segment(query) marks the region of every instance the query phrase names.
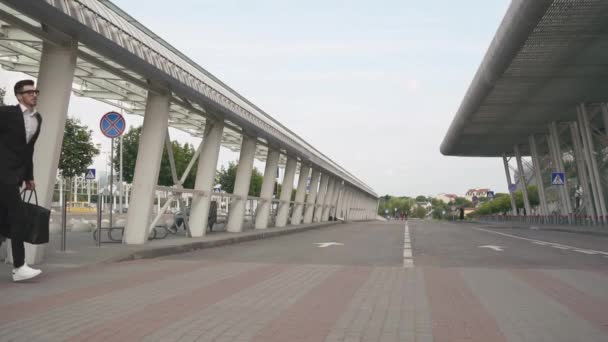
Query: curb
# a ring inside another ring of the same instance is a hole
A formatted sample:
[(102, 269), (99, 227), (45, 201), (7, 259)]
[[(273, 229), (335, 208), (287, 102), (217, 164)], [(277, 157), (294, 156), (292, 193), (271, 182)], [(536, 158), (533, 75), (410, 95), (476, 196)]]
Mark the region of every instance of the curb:
[(340, 222), (327, 222), (316, 225), (298, 228), (290, 228), (277, 231), (261, 231), (256, 234), (250, 234), (242, 236), (237, 236), (207, 241), (201, 241), (172, 246), (145, 249), (113, 257), (104, 261), (103, 263), (114, 263), (144, 259), (151, 259), (170, 255), (186, 253), (202, 249), (211, 248), (251, 241), (276, 237), (291, 234), (298, 233), (340, 224)]
[(495, 223), (484, 222), (474, 221), (475, 224), (487, 225), (488, 226), (494, 226), (491, 228), (504, 228), (521, 229), (528, 230), (551, 231), (570, 233), (599, 236), (608, 236), (608, 230), (583, 228), (552, 227), (548, 226), (528, 224), (520, 224), (514, 223), (511, 225), (503, 225)]

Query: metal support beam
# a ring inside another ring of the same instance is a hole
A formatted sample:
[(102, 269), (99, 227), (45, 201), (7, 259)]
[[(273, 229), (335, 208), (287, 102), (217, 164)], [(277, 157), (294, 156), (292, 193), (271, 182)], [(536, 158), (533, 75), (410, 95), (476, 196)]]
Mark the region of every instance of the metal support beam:
[(532, 158), (532, 166), (534, 171), (536, 183), (538, 191), (540, 202), (541, 215), (549, 216), (549, 211), (546, 196), (545, 189), (542, 176), (541, 169), (540, 159), (538, 155), (538, 150), (535, 137), (533, 134), (529, 138), (530, 149)]
[(581, 147), (581, 137), (577, 122), (571, 122), (570, 125), (571, 135), (573, 143), (574, 156), (577, 167), (578, 180), (583, 192), (583, 196), (585, 211), (592, 219), (595, 222), (597, 218), (594, 203), (597, 198), (593, 197), (597, 197), (593, 192), (590, 187), (588, 170), (583, 151)]
[(584, 144), (583, 145), (584, 152), (587, 158), (590, 163), (588, 164), (590, 179), (592, 186), (595, 185), (594, 193), (596, 193), (599, 201), (598, 202), (597, 212), (601, 217), (601, 221), (604, 222), (608, 215), (604, 197), (604, 193), (596, 157), (592, 134), (585, 104), (581, 104), (578, 108), (578, 113), (579, 123)]
[(554, 163), (555, 163), (556, 171), (565, 173), (564, 181), (564, 185), (559, 186), (564, 208), (564, 213), (567, 215), (571, 215), (573, 212), (571, 200), (569, 192), (569, 183), (568, 179), (563, 162), (562, 156), (561, 145), (559, 137), (559, 133), (556, 122), (552, 122), (549, 126), (550, 134), (549, 136), (552, 142), (553, 147)]
[[(505, 172), (507, 183), (509, 188), (513, 183), (512, 182), (507, 156), (504, 153), (503, 156), (503, 161)], [(513, 215), (517, 215), (517, 210), (515, 198), (515, 194), (513, 192), (509, 191), (510, 195), (510, 199), (512, 208), (512, 211)]]
[(522, 161), (520, 150), (518, 145), (515, 145), (514, 148), (518, 170), (518, 183), (522, 192), (523, 201), (525, 210), (527, 215), (531, 215), (531, 207), (528, 194), (527, 184), (525, 176), (525, 172)]

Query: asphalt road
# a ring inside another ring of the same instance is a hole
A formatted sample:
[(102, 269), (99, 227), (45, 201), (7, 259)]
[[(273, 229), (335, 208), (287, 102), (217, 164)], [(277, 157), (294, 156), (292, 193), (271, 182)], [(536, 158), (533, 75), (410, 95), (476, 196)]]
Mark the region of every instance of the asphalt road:
[(516, 342), (541, 341), (608, 341), (608, 238), (600, 236), (475, 225), (410, 220), (407, 225), (403, 221), (351, 223), (295, 234), (156, 259), (116, 264), (67, 272), (26, 284), (0, 283), (0, 341), (321, 341), (477, 341), (481, 342), (504, 341)]

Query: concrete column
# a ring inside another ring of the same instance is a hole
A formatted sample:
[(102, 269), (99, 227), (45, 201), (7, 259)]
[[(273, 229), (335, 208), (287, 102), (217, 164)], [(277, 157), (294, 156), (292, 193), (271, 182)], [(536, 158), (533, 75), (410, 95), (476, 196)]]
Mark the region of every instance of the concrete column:
[[(565, 168), (563, 163), (562, 156), (561, 148), (559, 138), (559, 133), (556, 122), (552, 122), (549, 127), (551, 133), (549, 136), (552, 142), (553, 147), (554, 163), (555, 161), (556, 169), (560, 172), (565, 172)], [(573, 213), (571, 201), (570, 196), (568, 190), (569, 186), (568, 184), (567, 175), (566, 175), (563, 186), (560, 186), (560, 191), (564, 205), (565, 214), (569, 215)]]
[(277, 213), (276, 223), (276, 227), (286, 227), (289, 213), (291, 197), (295, 177), (295, 173), (297, 168), (297, 161), (296, 157), (288, 156), (285, 171), (285, 173), (281, 190), (279, 207)]
[(337, 216), (338, 206), (338, 201), (342, 187), (342, 180), (338, 179), (336, 182), (335, 186), (334, 193), (330, 206), (330, 216), (332, 216), (335, 220)]
[(549, 213), (544, 185), (542, 177), (540, 159), (538, 155), (538, 150), (535, 137), (533, 134), (529, 138), (530, 149), (532, 158), (534, 172), (540, 200), (541, 212), (542, 215), (549, 215)]
[(336, 206), (336, 217), (340, 218), (344, 218), (344, 211), (343, 206), (344, 208), (344, 202), (346, 194), (346, 189), (347, 185), (345, 180), (341, 186)]
[(338, 217), (342, 217), (342, 210), (341, 208), (342, 202), (344, 195), (344, 191), (345, 183), (341, 182), (337, 192), (336, 193), (336, 198), (333, 216), (337, 219)]
[(352, 206), (352, 220), (354, 221), (358, 221), (359, 217), (358, 204), (358, 193), (356, 189), (353, 189), (353, 194), (351, 208)]
[(316, 203), (314, 215), (313, 222), (321, 222), (323, 210), (323, 205), (327, 193), (327, 189), (329, 180), (329, 176), (327, 174), (323, 174), (321, 177), (320, 185)]
[(297, 225), (301, 224), (303, 211), (304, 207), (304, 202), (306, 194), (306, 187), (310, 171), (310, 165), (303, 163), (301, 165), (299, 177), (298, 181), (298, 185), (295, 199), (296, 203), (294, 206), (294, 208), (291, 220), (291, 225)]
[(521, 187), (522, 195), (525, 209), (527, 215), (531, 215), (531, 207), (528, 194), (527, 187), (527, 182), (525, 176), (525, 170), (522, 162), (520, 150), (518, 145), (514, 145), (514, 151), (516, 156), (516, 160), (518, 168), (519, 178), (518, 180)]
[(224, 126), (224, 122), (207, 119), (206, 121), (204, 134), (201, 151), (198, 162), (195, 186), (195, 190), (204, 191), (207, 193), (203, 196), (199, 194), (193, 195), (189, 223), (190, 232), (192, 237), (201, 237), (205, 235), (208, 222), (211, 198), (217, 170), (217, 166)]
[(331, 208), (331, 203), (335, 191), (336, 179), (332, 176), (329, 181), (327, 193), (325, 197), (323, 210), (322, 213), (322, 221), (324, 222), (328, 221)]
[(276, 174), (280, 157), (280, 152), (277, 150), (269, 148), (266, 162), (263, 182), (260, 196), (262, 200), (258, 205), (258, 208), (256, 216), (255, 229), (266, 229), (268, 226), (272, 202), (276, 179)]
[(243, 135), (239, 160), (237, 168), (237, 172), (233, 194), (241, 198), (231, 198), (228, 221), (226, 226), (228, 232), (241, 232), (244, 220), (245, 208), (249, 191), (257, 142), (256, 138)]
[(352, 205), (352, 197), (353, 195), (351, 186), (347, 186), (346, 189), (346, 194), (344, 204), (345, 216), (345, 220), (347, 221), (351, 221), (352, 219), (352, 211), (351, 213)]
[[(33, 159), (34, 169), (34, 177), (40, 205), (50, 209), (56, 179), (71, 92), (77, 57), (76, 45), (65, 47), (56, 46), (45, 42), (43, 44), (37, 87), (41, 91), (38, 101), (37, 109), (41, 114), (43, 121), (38, 139), (36, 143)], [(46, 245), (31, 245), (26, 243), (26, 263), (35, 264), (42, 262)], [(9, 254), (9, 260), (13, 256)]]
[[(511, 176), (509, 167), (508, 160), (505, 154), (503, 154), (503, 162), (505, 170), (506, 177), (508, 185), (509, 187), (512, 183)], [(510, 195), (510, 199), (513, 213), (513, 215), (517, 215), (517, 210), (515, 198), (515, 194), (509, 191)]]
[(586, 214), (591, 216), (594, 223), (597, 219), (595, 210), (594, 197), (597, 201), (597, 196), (591, 190), (589, 182), (589, 176), (582, 148), (581, 147), (581, 141), (580, 132), (578, 128), (578, 124), (575, 122), (571, 122), (570, 127), (573, 144), (574, 155), (577, 168), (577, 173), (579, 182), (582, 188), (585, 210)]
[(132, 187), (132, 197), (128, 213), (127, 225), (124, 234), (123, 241), (127, 244), (144, 244), (148, 236), (148, 230), (153, 209), (153, 205), (168, 125), (170, 98), (170, 92), (154, 93), (150, 91), (148, 95), (143, 125), (140, 140)]
[(606, 207), (603, 188), (601, 181), (601, 177), (597, 163), (597, 159), (595, 156), (595, 150), (591, 128), (585, 105), (582, 103), (579, 107), (578, 113), (582, 138), (585, 143), (583, 146), (586, 155), (590, 163), (588, 164), (591, 184), (595, 184), (595, 192), (599, 198), (597, 210), (602, 217), (602, 221), (605, 221), (606, 217), (608, 214)]
[(315, 206), (315, 203), (317, 199), (318, 190), (321, 177), (321, 172), (313, 168), (310, 189), (307, 199), (306, 204), (307, 202), (306, 209), (304, 216), (304, 224), (308, 224), (312, 223)]

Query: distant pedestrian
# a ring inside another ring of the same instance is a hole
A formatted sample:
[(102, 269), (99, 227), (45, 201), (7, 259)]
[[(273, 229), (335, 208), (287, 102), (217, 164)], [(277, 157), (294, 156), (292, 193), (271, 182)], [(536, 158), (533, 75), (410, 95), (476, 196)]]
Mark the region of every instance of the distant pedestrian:
[(42, 271), (29, 267), (25, 262), (25, 248), (20, 232), (23, 227), (26, 218), (19, 188), (23, 186), (26, 190), (35, 190), (33, 163), (34, 146), (40, 132), (42, 121), (41, 115), (36, 111), (37, 100), (39, 92), (35, 87), (34, 80), (25, 80), (15, 83), (14, 92), (19, 104), (15, 106), (0, 106), (0, 234), (11, 239), (11, 245), (14, 268), (12, 272), (13, 281), (20, 281), (30, 279), (39, 275)]

